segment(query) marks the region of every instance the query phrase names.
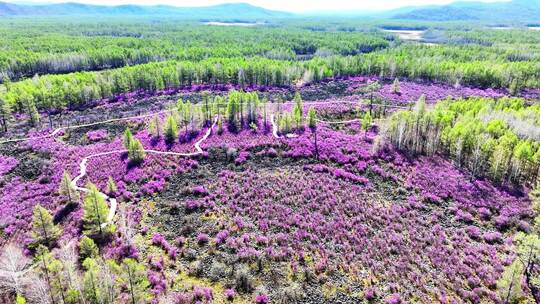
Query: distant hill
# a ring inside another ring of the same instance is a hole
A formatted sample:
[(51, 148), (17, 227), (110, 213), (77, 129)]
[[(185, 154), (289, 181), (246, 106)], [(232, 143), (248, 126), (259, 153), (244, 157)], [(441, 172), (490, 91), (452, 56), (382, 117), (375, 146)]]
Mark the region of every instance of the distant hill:
[(17, 4), (0, 2), (0, 16), (47, 16), (70, 15), (117, 15), (121, 16), (138, 15), (155, 15), (179, 17), (189, 19), (199, 19), (240, 20), (247, 20), (290, 17), (291, 13), (269, 10), (251, 5), (246, 3), (234, 3), (203, 7), (180, 7), (160, 5), (154, 6), (129, 5), (109, 6), (94, 5), (75, 3), (45, 4), (47, 5)]
[(413, 7), (403, 8), (393, 11), (392, 18), (396, 19), (411, 20), (436, 21), (473, 20), (500, 22), (523, 22), (540, 21), (540, 0), (514, 0), (509, 2), (496, 2), (492, 3), (478, 2), (457, 2), (442, 6)]

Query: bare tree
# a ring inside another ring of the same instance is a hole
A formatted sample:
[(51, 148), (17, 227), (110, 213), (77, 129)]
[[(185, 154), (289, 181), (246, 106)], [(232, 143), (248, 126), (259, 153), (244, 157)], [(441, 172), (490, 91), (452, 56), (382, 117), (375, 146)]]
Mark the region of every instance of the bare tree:
[(20, 294), (24, 296), (28, 303), (50, 304), (49, 292), (47, 284), (33, 271), (35, 266), (32, 264), (30, 259), (24, 255), (21, 248), (9, 242), (1, 251), (0, 256), (0, 295)]
[(128, 245), (132, 245), (133, 243), (133, 237), (135, 234), (135, 232), (133, 228), (133, 220), (130, 213), (125, 204), (119, 204), (118, 206), (119, 216), (120, 216), (119, 223), (119, 231)]
[(12, 244), (7, 244), (3, 249), (0, 258), (0, 292), (3, 294), (13, 293), (24, 294), (27, 275), (31, 269), (30, 264), (30, 260), (25, 256), (20, 248)]

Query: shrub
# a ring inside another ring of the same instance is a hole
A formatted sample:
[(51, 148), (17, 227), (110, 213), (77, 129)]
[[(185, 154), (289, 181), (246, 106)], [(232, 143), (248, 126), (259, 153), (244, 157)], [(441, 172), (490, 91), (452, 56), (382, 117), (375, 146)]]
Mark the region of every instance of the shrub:
[(87, 258), (94, 258), (98, 256), (98, 248), (94, 241), (90, 238), (86, 236), (83, 236), (80, 241), (79, 244), (79, 257), (81, 261), (83, 261)]
[(297, 282), (293, 282), (288, 286), (284, 288), (278, 297), (278, 300), (282, 303), (295, 303), (300, 301), (304, 298), (304, 294), (301, 287)]
[(236, 290), (246, 293), (250, 293), (253, 289), (253, 279), (248, 266), (244, 264), (241, 264), (238, 268), (235, 273), (235, 280)]
[(229, 301), (233, 301), (235, 297), (236, 293), (235, 293), (234, 289), (226, 289), (224, 292), (224, 294), (227, 300)]
[(267, 304), (269, 301), (269, 297), (265, 294), (258, 294), (255, 299), (255, 302), (258, 304)]
[(209, 270), (209, 278), (214, 281), (218, 281), (223, 278), (227, 275), (227, 265), (224, 265), (226, 264), (220, 262), (214, 261), (211, 266)]

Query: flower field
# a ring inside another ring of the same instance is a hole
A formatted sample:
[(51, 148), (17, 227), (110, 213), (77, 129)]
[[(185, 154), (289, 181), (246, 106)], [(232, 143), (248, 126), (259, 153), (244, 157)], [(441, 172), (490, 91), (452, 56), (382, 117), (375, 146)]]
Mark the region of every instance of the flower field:
[[(66, 203), (66, 192), (62, 190), (66, 172), (70, 177), (80, 176), (74, 185), (83, 190), (82, 198), (88, 197), (92, 182), (111, 201), (104, 207), (113, 220), (101, 226), (115, 228), (106, 238), (95, 239), (104, 257), (112, 261), (133, 260), (140, 264), (148, 281), (146, 291), (153, 303), (230, 302), (282, 303), (365, 302), (408, 303), (483, 303), (503, 301), (499, 281), (516, 256), (513, 237), (517, 231), (530, 233), (534, 212), (524, 187), (504, 187), (487, 179), (477, 177), (442, 156), (411, 155), (394, 148), (377, 148), (384, 118), (400, 109), (391, 106), (410, 108), (424, 93), (426, 103), (432, 104), (441, 99), (475, 96), (498, 98), (504, 96), (502, 91), (429, 85), (406, 81), (382, 84), (372, 95), (362, 89), (378, 80), (371, 77), (355, 77), (344, 80), (337, 79), (304, 87), (296, 97), (291, 89), (254, 88), (249, 90), (273, 101), (268, 104), (246, 101), (256, 95), (238, 95), (248, 104), (240, 105), (239, 116), (230, 110), (237, 94), (228, 92), (232, 87), (213, 92), (208, 87), (169, 92), (156, 100), (151, 96), (132, 95), (85, 110), (89, 117), (99, 117), (98, 113), (124, 102), (148, 109), (149, 115), (128, 118), (132, 111), (119, 112), (120, 120), (62, 129), (51, 137), (52, 129), (27, 133), (29, 139), (0, 145), (0, 226), (3, 239), (18, 240), (27, 256), (35, 253), (35, 206), (40, 205), (52, 215), (52, 223), (63, 230), (50, 250), (55, 254), (74, 242), (83, 249), (81, 236), (87, 228), (87, 209), (80, 203)], [(196, 107), (204, 108), (210, 95), (213, 111), (193, 110), (188, 103), (175, 103), (176, 98), (196, 97)], [(366, 116), (370, 112), (378, 119), (366, 127)], [(219, 101), (228, 99), (227, 112), (221, 112)], [(125, 143), (137, 142), (144, 147), (138, 151)], [(32, 167), (33, 174), (21, 175), (22, 168)], [(317, 123), (308, 116), (311, 108), (319, 118)], [(135, 163), (132, 152), (144, 152)], [(125, 128), (134, 134), (126, 138)], [(288, 113), (303, 113), (297, 118)]]

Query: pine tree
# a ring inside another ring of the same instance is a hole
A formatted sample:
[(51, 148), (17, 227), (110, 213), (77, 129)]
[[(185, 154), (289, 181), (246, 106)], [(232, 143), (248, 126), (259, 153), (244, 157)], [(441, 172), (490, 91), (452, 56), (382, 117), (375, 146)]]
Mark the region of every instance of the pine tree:
[(67, 171), (64, 171), (64, 173), (62, 179), (60, 183), (59, 192), (59, 194), (65, 197), (67, 201), (68, 204), (73, 204), (78, 203), (79, 199), (79, 194), (72, 182), (72, 181), (71, 177)]
[(32, 227), (32, 233), (34, 245), (45, 245), (47, 248), (53, 245), (61, 234), (61, 230), (58, 226), (53, 223), (53, 218), (49, 211), (42, 207), (39, 204), (34, 207), (33, 214)]
[(227, 111), (228, 121), (231, 126), (236, 127), (238, 122), (239, 105), (239, 94), (238, 92), (233, 90), (229, 94), (227, 100)]
[(312, 107), (311, 107), (308, 112), (308, 125), (311, 130), (315, 129), (317, 124), (316, 110)]
[(178, 136), (178, 126), (175, 118), (171, 115), (169, 115), (166, 120), (165, 129), (165, 136), (166, 140), (170, 143), (174, 142)]
[(87, 259), (88, 258), (96, 258), (98, 255), (98, 248), (94, 241), (90, 238), (86, 236), (83, 236), (80, 241), (79, 244), (79, 256), (81, 261), (83, 261)]
[[(39, 245), (36, 252), (36, 261), (43, 276), (45, 278), (52, 303), (65, 303), (64, 283), (60, 274), (62, 269), (62, 263), (54, 257), (46, 247), (42, 245)], [(60, 297), (63, 301), (57, 301)]]
[(145, 156), (145, 151), (143, 146), (139, 140), (135, 139), (131, 141), (128, 151), (128, 158), (130, 162), (134, 164), (138, 164), (142, 162), (144, 160)]
[(31, 95), (25, 92), (23, 92), (19, 97), (19, 99), (27, 115), (32, 126), (36, 126), (39, 122), (40, 120), (40, 116), (34, 101), (34, 97)]
[(162, 131), (161, 130), (161, 125), (160, 120), (158, 115), (155, 115), (151, 120), (149, 124), (149, 132), (155, 139), (159, 139), (161, 136)]
[(319, 157), (318, 143), (317, 136), (317, 123), (316, 110), (312, 107), (311, 107), (308, 112), (308, 125), (314, 134), (315, 154), (317, 160)]
[(422, 94), (418, 100), (415, 107), (419, 117), (423, 117), (425, 115), (426, 111), (426, 98), (425, 94)]
[(150, 283), (146, 277), (146, 271), (144, 266), (133, 259), (127, 258), (123, 262), (120, 268), (120, 283), (127, 286), (131, 304), (147, 303), (151, 298), (149, 292)]
[(105, 291), (101, 289), (101, 271), (98, 263), (96, 259), (88, 258), (83, 262), (83, 266), (85, 270), (84, 274), (83, 283), (83, 290), (84, 298), (90, 303), (102, 303), (103, 295)]
[(202, 107), (204, 124), (207, 124), (211, 119), (211, 109), (210, 98), (210, 94), (207, 90), (202, 93), (202, 97), (203, 105)]
[(301, 93), (296, 92), (294, 98), (294, 106), (293, 111), (294, 121), (297, 129), (300, 129), (303, 125), (303, 111), (302, 98), (300, 94)]
[(11, 110), (8, 103), (2, 98), (0, 96), (0, 127), (4, 130), (2, 131), (7, 132), (8, 130), (8, 119), (11, 112)]
[(539, 265), (540, 267), (540, 238), (537, 234), (533, 233), (526, 234), (521, 231), (514, 236), (515, 245), (516, 247), (517, 259), (523, 266), (522, 276), (524, 277), (524, 281), (535, 303), (540, 303), (540, 280), (538, 270)]
[(362, 129), (364, 130), (365, 134), (366, 137), (367, 135), (367, 133), (370, 129), (373, 123), (373, 120), (368, 111), (364, 116), (363, 115), (361, 126), (362, 124)]
[(118, 189), (114, 180), (111, 176), (109, 176), (107, 184), (107, 191), (109, 195), (115, 194), (118, 190)]
[(111, 224), (107, 224), (106, 222), (109, 211), (109, 209), (105, 201), (104, 194), (100, 193), (94, 184), (89, 183), (86, 188), (89, 189), (84, 201), (83, 228), (83, 234), (93, 237), (103, 237), (112, 232), (114, 229)]
[(525, 298), (523, 291), (522, 281), (522, 277), (524, 270), (523, 264), (518, 260), (516, 259), (510, 266), (506, 268), (501, 277), (497, 282), (497, 288), (500, 298), (506, 303), (518, 303)]
[(129, 128), (126, 128), (124, 132), (123, 140), (123, 144), (126, 150), (130, 150), (129, 149), (134, 138)]
[(267, 110), (268, 99), (265, 96), (262, 102), (263, 104), (263, 115), (264, 127), (266, 128), (268, 127)]

